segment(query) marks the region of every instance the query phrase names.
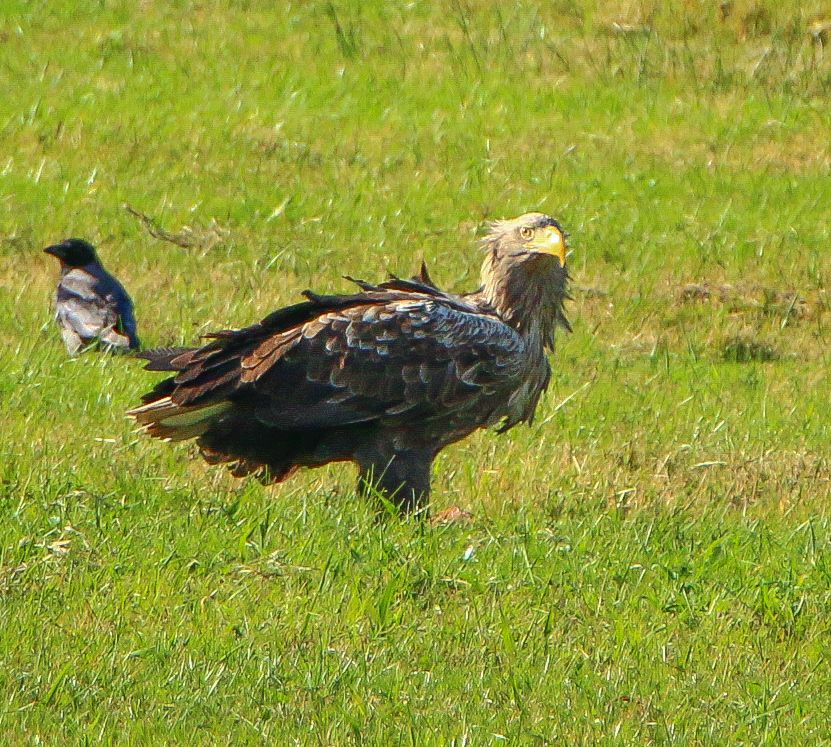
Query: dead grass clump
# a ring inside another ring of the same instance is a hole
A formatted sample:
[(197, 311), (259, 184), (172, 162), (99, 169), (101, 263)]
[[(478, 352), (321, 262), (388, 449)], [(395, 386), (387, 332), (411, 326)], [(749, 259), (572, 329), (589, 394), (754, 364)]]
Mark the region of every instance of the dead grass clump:
[(722, 351), (722, 356), (725, 361), (737, 363), (760, 362), (768, 362), (777, 360), (781, 357), (778, 352), (771, 344), (753, 337), (740, 335), (730, 337), (724, 341), (721, 347)]
[(683, 286), (679, 295), (682, 302), (690, 302), (716, 300), (723, 303), (730, 299), (735, 298), (736, 294), (735, 288), (729, 284), (713, 284), (705, 281), (701, 283), (689, 283)]
[(683, 303), (701, 303), (708, 302), (725, 305), (732, 314), (758, 318), (769, 317), (780, 319), (785, 323), (814, 319), (823, 307), (818, 297), (815, 302), (811, 302), (802, 294), (793, 290), (785, 290), (763, 286), (736, 287), (730, 284), (718, 284), (705, 281), (683, 285), (677, 297)]

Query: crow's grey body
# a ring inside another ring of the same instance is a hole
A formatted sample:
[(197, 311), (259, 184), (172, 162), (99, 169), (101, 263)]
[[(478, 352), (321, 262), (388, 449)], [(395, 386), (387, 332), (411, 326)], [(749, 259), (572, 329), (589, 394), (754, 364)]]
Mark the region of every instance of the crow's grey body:
[[(119, 281), (105, 270), (93, 253), (92, 260), (81, 265), (72, 264), (73, 252), (67, 248), (70, 242), (80, 240), (69, 240), (46, 250), (61, 260), (61, 275), (56, 294), (56, 318), (68, 352), (73, 356), (86, 346), (97, 343), (105, 349), (113, 351), (124, 351), (139, 347), (133, 303), (126, 291)], [(81, 255), (76, 261), (90, 259), (89, 255)]]

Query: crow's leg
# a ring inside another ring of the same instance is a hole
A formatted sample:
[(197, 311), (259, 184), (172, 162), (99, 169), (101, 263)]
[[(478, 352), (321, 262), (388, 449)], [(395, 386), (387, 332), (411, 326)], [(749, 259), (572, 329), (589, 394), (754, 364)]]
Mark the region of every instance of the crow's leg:
[(78, 354), (84, 346), (84, 342), (74, 329), (68, 326), (61, 325), (61, 335), (69, 356), (74, 356)]

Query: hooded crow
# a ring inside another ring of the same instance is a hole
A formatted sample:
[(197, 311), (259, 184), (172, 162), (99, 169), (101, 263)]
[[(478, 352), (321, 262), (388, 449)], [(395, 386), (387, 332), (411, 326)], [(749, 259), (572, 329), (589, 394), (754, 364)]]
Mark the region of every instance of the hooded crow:
[(95, 248), (83, 239), (69, 238), (60, 243), (45, 248), (44, 252), (57, 258), (61, 265), (61, 274), (56, 293), (56, 316), (66, 348), (70, 355), (75, 355), (83, 348), (94, 343), (100, 344), (107, 351), (123, 351), (139, 347), (132, 300), (118, 280), (105, 270), (97, 256)]

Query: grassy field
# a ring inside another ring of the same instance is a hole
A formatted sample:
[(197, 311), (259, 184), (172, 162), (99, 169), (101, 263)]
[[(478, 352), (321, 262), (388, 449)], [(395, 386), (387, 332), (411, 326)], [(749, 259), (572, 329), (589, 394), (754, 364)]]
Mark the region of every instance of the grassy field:
[[(618, 2), (282, 3), (8, 2), (0, 10), (0, 740), (7, 744), (536, 744), (831, 745), (831, 416), (829, 412), (831, 133), (831, 7), (821, 2)], [(131, 291), (146, 345), (189, 343), (208, 330), (252, 323), (307, 288), (346, 291), (343, 273), (379, 280), (388, 270), (408, 275), (424, 256), (440, 285), (462, 291), (478, 284), (477, 238), (486, 220), (534, 209), (556, 214), (572, 233), (573, 334), (560, 339), (552, 385), (534, 424), (501, 436), (483, 432), (441, 454), (435, 473), (435, 510), (457, 503), (475, 514), (472, 524), (435, 527), (412, 521), (377, 522), (354, 492), (354, 471), (342, 466), (304, 473), (272, 490), (204, 465), (189, 447), (149, 442), (123, 414), (157, 378), (129, 359), (88, 355), (69, 361), (50, 317), (57, 267), (39, 248), (71, 234), (89, 238)], [(154, 238), (124, 205), (150, 216), (179, 243)]]

